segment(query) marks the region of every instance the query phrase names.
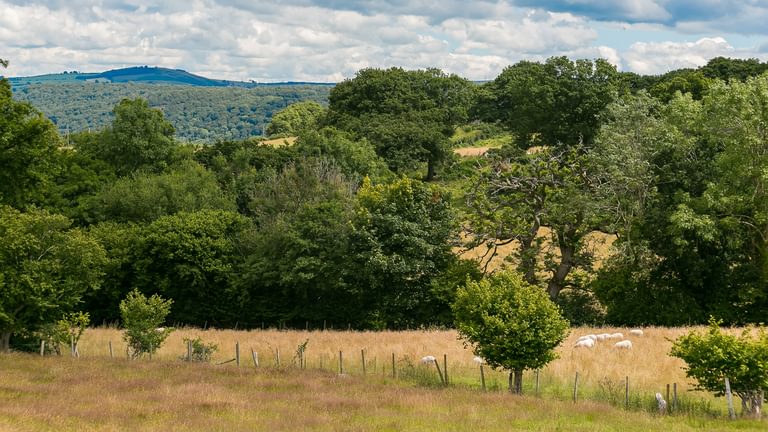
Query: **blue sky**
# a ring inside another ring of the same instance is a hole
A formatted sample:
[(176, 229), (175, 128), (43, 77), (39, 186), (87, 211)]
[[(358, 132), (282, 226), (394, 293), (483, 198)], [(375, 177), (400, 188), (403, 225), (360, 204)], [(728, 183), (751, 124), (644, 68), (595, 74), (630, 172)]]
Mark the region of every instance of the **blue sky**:
[(768, 0), (555, 0), (547, 1), (525, 0), (391, 0), (385, 1), (313, 0), (0, 0), (0, 57), (12, 61), (6, 75), (21, 76), (76, 70), (97, 71), (136, 65), (148, 65), (179, 68), (214, 78), (268, 82), (290, 80), (335, 82), (352, 76), (361, 68), (399, 66), (411, 69), (435, 67), (475, 80), (493, 79), (506, 66), (521, 60), (541, 60), (561, 54), (574, 58), (605, 58), (622, 70), (654, 75), (682, 67), (696, 67), (717, 56), (768, 59)]

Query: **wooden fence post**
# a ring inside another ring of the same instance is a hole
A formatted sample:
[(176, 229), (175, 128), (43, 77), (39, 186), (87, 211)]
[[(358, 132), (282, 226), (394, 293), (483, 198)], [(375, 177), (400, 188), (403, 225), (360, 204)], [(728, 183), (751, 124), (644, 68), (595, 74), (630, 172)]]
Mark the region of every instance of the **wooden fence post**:
[(239, 341), (236, 341), (235, 351), (236, 357), (236, 363), (237, 367), (240, 367), (240, 346)]
[(629, 407), (629, 377), (627, 376), (625, 376), (625, 409), (628, 409)]
[(444, 354), (444, 365), (443, 369), (444, 375), (444, 384), (447, 385), (448, 385), (449, 381), (448, 373), (447, 360), (447, 354)]
[(481, 386), (483, 391), (486, 391), (486, 385), (484, 373), (483, 365), (482, 363), (478, 366), (480, 366), (480, 372), (481, 382)]
[(364, 349), (361, 349), (362, 368), (362, 371), (363, 375), (366, 375), (366, 366), (365, 357), (365, 353)]
[(109, 348), (110, 358), (113, 358), (113, 349), (112, 342), (110, 339), (109, 344)]
[(339, 373), (340, 375), (343, 374), (343, 353), (340, 349), (339, 354)]
[(735, 412), (733, 404), (733, 400), (731, 390), (729, 379), (726, 376), (724, 380), (725, 384), (725, 392), (727, 400), (729, 416), (730, 419), (735, 419)]
[(193, 344), (191, 339), (188, 339), (187, 342), (187, 361), (190, 362), (192, 361), (193, 349)]
[(678, 401), (677, 392), (677, 383), (673, 383), (673, 394), (672, 407), (673, 411), (677, 412), (677, 405)]
[(436, 368), (442, 384), (444, 385), (446, 384), (444, 375), (440, 369), (439, 362), (437, 359), (434, 359), (433, 363), (435, 364)]
[(575, 374), (575, 377), (573, 391), (573, 402), (575, 402), (577, 401), (578, 381), (579, 375), (577, 371)]
[(280, 353), (279, 348), (276, 348), (276, 364), (277, 368), (280, 368)]
[(393, 351), (392, 356), (392, 377), (395, 378), (396, 378), (396, 365), (395, 354)]

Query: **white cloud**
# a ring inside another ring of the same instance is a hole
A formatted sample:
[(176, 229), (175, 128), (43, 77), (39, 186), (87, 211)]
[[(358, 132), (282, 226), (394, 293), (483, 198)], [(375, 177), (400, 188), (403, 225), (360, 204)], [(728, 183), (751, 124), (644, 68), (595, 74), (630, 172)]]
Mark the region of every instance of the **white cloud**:
[[(12, 60), (8, 75), (30, 75), (70, 70), (97, 71), (134, 65), (153, 65), (180, 68), (214, 78), (267, 81), (295, 80), (334, 81), (353, 76), (359, 68), (399, 66), (409, 68), (437, 67), (475, 80), (494, 78), (504, 67), (522, 59), (543, 60), (550, 56), (603, 57), (624, 69), (655, 74), (676, 67), (701, 65), (714, 55), (748, 56), (751, 51), (731, 46), (724, 39), (710, 38), (691, 43), (671, 42), (637, 42), (622, 54), (608, 41), (600, 40), (592, 19), (627, 19), (626, 32), (642, 39), (662, 27), (671, 32), (661, 21), (668, 20), (681, 31), (700, 31), (712, 22), (712, 12), (692, 1), (638, 0), (623, 2), (572, 0), (531, 1), (489, 0), (468, 3), (462, 0), (444, 0), (437, 8), (432, 0), (263, 0), (0, 0), (0, 57)], [(739, 18), (755, 25), (767, 21), (765, 0), (750, 0), (745, 7), (731, 7), (722, 20), (736, 24)], [(685, 10), (695, 11), (687, 21), (682, 18)], [(536, 7), (528, 8), (515, 5), (531, 3)]]
[(633, 44), (628, 51), (624, 53), (624, 59), (629, 69), (640, 74), (659, 74), (672, 69), (701, 67), (710, 59), (717, 56), (743, 57), (746, 53), (738, 51), (721, 37), (703, 38), (693, 42), (638, 42)]

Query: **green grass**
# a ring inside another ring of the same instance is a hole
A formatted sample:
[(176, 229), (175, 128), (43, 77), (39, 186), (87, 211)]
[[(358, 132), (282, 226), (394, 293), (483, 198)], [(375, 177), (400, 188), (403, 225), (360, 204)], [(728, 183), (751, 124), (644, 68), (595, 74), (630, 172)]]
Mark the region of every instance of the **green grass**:
[[(532, 396), (513, 396), (501, 391), (483, 392), (458, 386), (446, 388), (405, 380), (394, 380), (383, 375), (341, 376), (329, 371), (221, 366), (166, 360), (158, 361), (114, 359), (100, 357), (75, 359), (67, 357), (49, 358), (20, 354), (0, 355), (0, 431), (110, 431), (129, 430), (158, 431), (176, 430), (277, 431), (287, 430), (344, 431), (502, 431), (519, 430), (620, 431), (765, 430), (767, 423), (747, 420), (730, 421), (702, 416), (659, 416), (637, 411), (626, 411), (601, 402), (570, 402)], [(429, 379), (430, 370), (424, 370), (422, 379)]]

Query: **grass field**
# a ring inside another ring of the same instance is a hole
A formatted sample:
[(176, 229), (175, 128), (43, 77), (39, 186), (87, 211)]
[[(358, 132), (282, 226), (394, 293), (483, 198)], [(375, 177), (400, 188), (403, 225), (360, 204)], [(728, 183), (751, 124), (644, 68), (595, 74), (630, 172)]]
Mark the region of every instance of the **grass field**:
[[(695, 428), (714, 430), (736, 427), (746, 430), (766, 428), (765, 422), (748, 421), (726, 422), (724, 401), (700, 392), (692, 392), (680, 360), (668, 356), (671, 340), (691, 329), (646, 327), (644, 336), (631, 338), (635, 347), (630, 351), (617, 350), (607, 340), (592, 349), (572, 349), (578, 335), (629, 330), (616, 328), (576, 328), (559, 350), (560, 358), (539, 372), (538, 394), (533, 371), (526, 372), (524, 384), (525, 397), (514, 397), (506, 393), (507, 373), (485, 369), (488, 392), (481, 392), (479, 369), (470, 350), (463, 347), (454, 330), (382, 332), (177, 329), (151, 360), (127, 361), (120, 331), (109, 328), (88, 329), (79, 345), (80, 359), (16, 354), (0, 356), (0, 430), (166, 430), (177, 422), (186, 430), (384, 430), (428, 430), (432, 424), (440, 425), (436, 430), (511, 430), (508, 425), (527, 430), (689, 430)], [(190, 364), (178, 360), (186, 351), (183, 337), (197, 337), (220, 346), (211, 364)], [(678, 390), (678, 415), (662, 418), (655, 414), (653, 396), (675, 382)], [(425, 354), (448, 360), (449, 388), (442, 388), (435, 368), (418, 363)], [(298, 346), (306, 342), (306, 370), (300, 370), (295, 354)], [(233, 359), (238, 341), (241, 348), (241, 368), (233, 362), (215, 365)], [(572, 402), (573, 382), (579, 372), (578, 403)], [(626, 378), (630, 384), (630, 410), (624, 407)], [(339, 351), (343, 352), (344, 377), (338, 376)], [(258, 354), (259, 368), (254, 367), (250, 349)], [(392, 378), (392, 353), (395, 357), (396, 380)], [(361, 350), (365, 352), (365, 377)], [(115, 357), (110, 359), (109, 343)]]

